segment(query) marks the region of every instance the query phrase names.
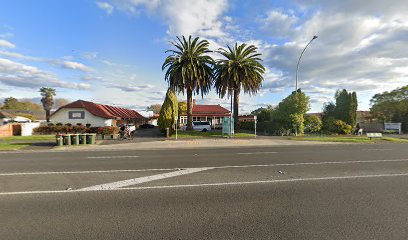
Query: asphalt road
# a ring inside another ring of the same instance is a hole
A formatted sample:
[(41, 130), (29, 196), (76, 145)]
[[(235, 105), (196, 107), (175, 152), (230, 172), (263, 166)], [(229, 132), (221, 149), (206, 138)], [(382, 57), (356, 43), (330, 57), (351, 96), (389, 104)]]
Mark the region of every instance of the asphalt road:
[(359, 144), (354, 145), (299, 146), (244, 148), (190, 149), (186, 150), (46, 152), (0, 153), (0, 239), (359, 239), (408, 239), (408, 144)]

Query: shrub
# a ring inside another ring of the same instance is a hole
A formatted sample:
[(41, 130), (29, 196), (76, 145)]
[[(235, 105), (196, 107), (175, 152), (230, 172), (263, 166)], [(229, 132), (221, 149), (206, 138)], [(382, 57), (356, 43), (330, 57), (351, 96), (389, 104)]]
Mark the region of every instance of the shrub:
[(53, 127), (47, 126), (40, 126), (38, 127), (33, 129), (33, 132), (36, 134), (49, 134), (53, 133)]
[(72, 129), (75, 133), (85, 133), (87, 129), (85, 126), (81, 125), (76, 124), (78, 125), (77, 126), (73, 126)]
[(99, 127), (91, 127), (87, 129), (87, 133), (98, 133), (98, 131)]
[(344, 121), (335, 119), (331, 117), (330, 117), (323, 122), (323, 130), (324, 128), (325, 132), (339, 134), (350, 134), (352, 131), (352, 126), (345, 123)]
[(306, 133), (317, 133), (321, 131), (322, 127), (322, 122), (320, 118), (316, 116), (312, 115), (306, 115), (305, 118), (305, 123), (304, 129)]
[(117, 127), (113, 127), (107, 126), (105, 127), (100, 127), (97, 129), (97, 133), (99, 134), (106, 135), (116, 134), (119, 133), (119, 128)]
[(88, 128), (92, 127), (91, 126), (91, 124), (87, 123), (86, 126)]
[(47, 125), (51, 127), (55, 126), (55, 124), (53, 123), (48, 123)]
[(56, 123), (56, 126), (63, 126), (63, 123)]

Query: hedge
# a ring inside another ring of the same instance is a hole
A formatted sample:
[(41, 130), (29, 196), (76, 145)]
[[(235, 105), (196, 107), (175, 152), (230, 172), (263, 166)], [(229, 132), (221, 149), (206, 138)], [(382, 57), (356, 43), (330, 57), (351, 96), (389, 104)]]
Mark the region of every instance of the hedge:
[(95, 133), (105, 135), (115, 134), (119, 133), (119, 128), (117, 127), (108, 127), (110, 126), (102, 127), (88, 127), (81, 125), (71, 126), (73, 125), (63, 125), (57, 124), (55, 125), (51, 124), (47, 125), (49, 126), (40, 126), (32, 131), (36, 134), (44, 134), (73, 133)]

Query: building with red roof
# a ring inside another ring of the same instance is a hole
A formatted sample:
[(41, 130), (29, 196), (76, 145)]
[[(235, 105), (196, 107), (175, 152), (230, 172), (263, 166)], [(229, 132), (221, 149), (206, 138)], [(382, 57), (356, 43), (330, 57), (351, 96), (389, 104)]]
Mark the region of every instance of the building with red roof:
[[(192, 111), (193, 121), (209, 121), (213, 127), (219, 127), (223, 124), (222, 123), (224, 117), (230, 117), (230, 111), (223, 107), (219, 105), (197, 105), (195, 100), (193, 100), (193, 107)], [(186, 125), (187, 123), (187, 114), (180, 114), (180, 118), (179, 121), (180, 125)]]
[(93, 127), (114, 126), (122, 124), (134, 124), (137, 126), (144, 123), (148, 120), (145, 118), (136, 111), (124, 108), (106, 105), (94, 103), (88, 101), (78, 100), (61, 107), (52, 114), (50, 118), (51, 122), (56, 123), (60, 123), (65, 124), (69, 123), (73, 125), (80, 124), (84, 125), (89, 124)]

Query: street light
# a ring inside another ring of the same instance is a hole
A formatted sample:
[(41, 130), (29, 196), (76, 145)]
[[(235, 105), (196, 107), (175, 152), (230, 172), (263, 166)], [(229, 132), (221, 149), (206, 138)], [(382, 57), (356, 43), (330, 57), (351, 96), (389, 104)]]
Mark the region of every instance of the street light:
[(297, 63), (296, 74), (296, 82), (295, 91), (296, 93), (298, 89), (297, 85), (298, 87), (298, 72), (300, 61), (304, 53), (307, 48), (312, 42), (314, 40), (318, 38), (319, 37), (315, 35), (314, 37), (313, 35), (313, 37), (305, 47), (301, 53), (301, 54)]

